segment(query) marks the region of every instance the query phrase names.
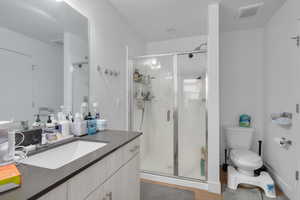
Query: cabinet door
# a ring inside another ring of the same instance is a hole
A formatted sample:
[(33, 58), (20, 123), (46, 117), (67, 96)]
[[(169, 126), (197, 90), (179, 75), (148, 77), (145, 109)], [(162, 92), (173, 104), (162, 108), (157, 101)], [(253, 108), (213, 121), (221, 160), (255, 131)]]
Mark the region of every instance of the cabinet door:
[(107, 171), (107, 161), (109, 157), (107, 157), (78, 174), (70, 179), (68, 183), (68, 199), (71, 200), (81, 200), (85, 199), (88, 195), (98, 187), (106, 180), (108, 176)]
[(104, 190), (104, 186), (101, 186), (99, 187), (86, 198), (85, 200), (108, 200), (106, 196), (105, 195)]
[(63, 184), (57, 187), (43, 196), (38, 199), (39, 200), (67, 200), (67, 184), (65, 184), (67, 183)]
[(140, 159), (139, 154), (138, 154), (133, 158), (122, 168), (121, 173), (121, 183), (122, 187), (121, 191), (123, 198), (123, 200), (140, 200), (140, 175), (139, 171)]
[(122, 195), (122, 187), (123, 187), (121, 183), (122, 183), (121, 180), (122, 182), (121, 170), (118, 170), (106, 183), (105, 181), (104, 188), (104, 194), (106, 198), (105, 200), (125, 200)]

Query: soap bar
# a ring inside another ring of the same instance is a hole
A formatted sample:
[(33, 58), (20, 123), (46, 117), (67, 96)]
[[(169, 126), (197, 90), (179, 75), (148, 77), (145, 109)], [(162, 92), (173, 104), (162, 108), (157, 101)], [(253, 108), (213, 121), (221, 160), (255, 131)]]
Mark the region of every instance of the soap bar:
[(0, 193), (20, 186), (21, 184), (21, 175), (19, 171), (15, 165), (8, 165), (0, 167)]

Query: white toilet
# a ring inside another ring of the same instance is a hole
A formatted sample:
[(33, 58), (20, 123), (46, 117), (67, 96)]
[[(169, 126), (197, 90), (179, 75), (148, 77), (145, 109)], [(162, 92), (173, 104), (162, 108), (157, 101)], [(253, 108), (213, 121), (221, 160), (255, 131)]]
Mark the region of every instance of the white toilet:
[(254, 170), (261, 168), (263, 166), (263, 162), (260, 156), (254, 152), (250, 151), (253, 136), (256, 130), (252, 128), (230, 127), (225, 127), (226, 140), (230, 155), (230, 159), (233, 165), (228, 167), (228, 187), (231, 189), (236, 190), (239, 184), (247, 184), (257, 186), (264, 190), (267, 197), (274, 198), (276, 197), (275, 191), (275, 187), (274, 182), (271, 177), (267, 172), (263, 172), (258, 176), (254, 176)]

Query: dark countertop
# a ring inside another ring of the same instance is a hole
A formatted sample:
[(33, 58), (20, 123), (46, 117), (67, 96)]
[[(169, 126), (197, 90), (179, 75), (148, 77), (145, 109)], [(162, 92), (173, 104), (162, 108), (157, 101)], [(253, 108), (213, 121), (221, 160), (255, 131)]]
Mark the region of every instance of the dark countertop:
[[(57, 169), (51, 169), (41, 168), (33, 166), (23, 164), (19, 164), (17, 167), (22, 175), (22, 184), (20, 188), (14, 189), (0, 194), (0, 200), (31, 200), (39, 198), (43, 195), (82, 171), (88, 167), (94, 164), (108, 155), (114, 151), (138, 137), (143, 133), (134, 132), (111, 130), (100, 132), (94, 135), (89, 135), (81, 137), (73, 138), (67, 141), (60, 142), (59, 144), (55, 144), (54, 146), (59, 146), (66, 143), (77, 140), (93, 141), (98, 142), (104, 142), (109, 144), (74, 161)], [(53, 146), (49, 147), (46, 149), (53, 148)], [(44, 149), (38, 151), (44, 151)]]

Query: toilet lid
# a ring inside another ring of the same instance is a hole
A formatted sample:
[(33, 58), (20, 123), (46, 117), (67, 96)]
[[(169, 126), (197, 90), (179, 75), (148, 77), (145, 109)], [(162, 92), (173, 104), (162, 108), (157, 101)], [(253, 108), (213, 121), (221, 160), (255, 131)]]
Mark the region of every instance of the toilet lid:
[(231, 159), (236, 163), (240, 165), (247, 166), (258, 166), (262, 165), (262, 160), (260, 156), (259, 156), (255, 153), (251, 151), (243, 149), (235, 149), (230, 152), (231, 154)]

